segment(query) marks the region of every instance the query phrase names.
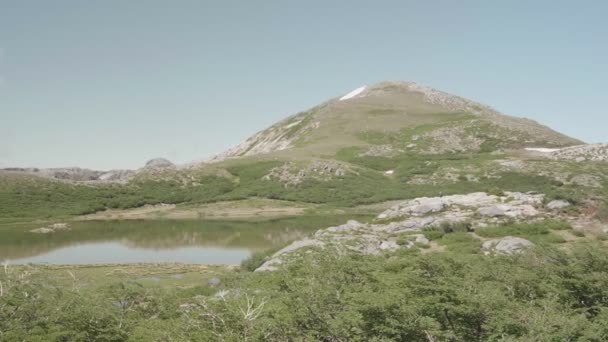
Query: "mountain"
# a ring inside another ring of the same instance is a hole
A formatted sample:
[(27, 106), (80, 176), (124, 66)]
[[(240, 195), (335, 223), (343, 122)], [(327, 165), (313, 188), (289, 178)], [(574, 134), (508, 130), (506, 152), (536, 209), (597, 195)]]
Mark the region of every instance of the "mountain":
[(305, 156), (322, 156), (345, 147), (357, 146), (372, 154), (407, 152), (434, 154), (448, 152), (478, 152), (485, 149), (510, 149), (528, 146), (543, 147), (561, 147), (575, 145), (583, 142), (554, 131), (531, 120), (516, 118), (504, 115), (487, 106), (412, 82), (383, 82), (375, 85), (360, 87), (340, 98), (334, 98), (306, 111), (292, 116), (258, 133), (236, 146), (212, 158), (213, 162), (231, 158), (269, 154)]
[[(202, 163), (177, 166), (164, 159), (154, 159), (138, 170), (106, 173), (81, 169), (42, 170), (15, 170), (0, 172), (0, 222), (87, 214), (110, 209), (127, 209), (147, 205), (188, 203), (192, 207), (205, 204), (248, 199), (281, 200), (283, 206), (350, 209), (364, 205), (378, 205), (387, 201), (468, 193), (479, 191), (500, 194), (507, 192), (537, 192), (545, 194), (547, 200), (565, 199), (573, 203), (586, 203), (607, 198), (608, 170), (605, 166), (608, 150), (605, 145), (588, 145), (557, 132), (532, 120), (504, 115), (485, 105), (411, 82), (383, 82), (375, 85), (361, 87), (289, 117), (247, 139), (242, 143)], [(587, 207), (591, 214), (600, 206), (595, 201)]]
[(168, 160), (163, 158), (155, 158), (146, 162), (145, 166), (137, 170), (131, 170), (121, 169), (105, 171), (86, 169), (77, 167), (57, 168), (20, 168), (16, 167), (0, 169), (0, 172), (34, 176), (59, 180), (75, 182), (126, 182), (133, 176), (138, 173), (145, 172), (154, 172), (159, 170), (175, 168), (174, 164)]

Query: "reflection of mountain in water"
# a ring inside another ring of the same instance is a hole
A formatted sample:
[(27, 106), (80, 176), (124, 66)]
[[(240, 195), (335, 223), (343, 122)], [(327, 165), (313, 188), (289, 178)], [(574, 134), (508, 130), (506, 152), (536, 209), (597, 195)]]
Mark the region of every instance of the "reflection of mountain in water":
[(127, 246), (135, 248), (166, 249), (189, 246), (223, 247), (240, 248), (247, 248), (253, 250), (263, 249), (293, 241), (302, 238), (309, 232), (304, 229), (294, 229), (287, 227), (286, 228), (269, 232), (262, 228), (255, 228), (258, 232), (228, 231), (217, 234), (210, 234), (204, 231), (177, 231), (169, 237), (155, 236), (149, 239), (136, 240), (122, 239), (121, 243)]
[(0, 232), (0, 260), (24, 258), (43, 254), (61, 248), (88, 243), (116, 241), (132, 248), (161, 249), (174, 249), (182, 247), (196, 247), (245, 248), (251, 250), (262, 250), (286, 244), (318, 229), (332, 225), (340, 224), (346, 221), (346, 217), (336, 216), (331, 218), (311, 216), (304, 218), (288, 218), (254, 222), (236, 221), (143, 221), (120, 221), (78, 222), (71, 224), (72, 230), (47, 234), (35, 234), (28, 232), (32, 227), (6, 229)]

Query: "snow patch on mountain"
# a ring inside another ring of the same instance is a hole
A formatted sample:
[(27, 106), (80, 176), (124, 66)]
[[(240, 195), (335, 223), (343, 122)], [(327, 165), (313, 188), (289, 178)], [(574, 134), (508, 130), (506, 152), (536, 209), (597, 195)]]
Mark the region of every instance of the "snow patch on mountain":
[(529, 147), (531, 148), (525, 148), (525, 150), (533, 152), (547, 153), (551, 153), (556, 152), (560, 150), (559, 148), (533, 148)]
[(339, 101), (342, 101), (354, 98), (361, 94), (367, 87), (368, 86), (362, 86), (350, 92), (339, 99)]

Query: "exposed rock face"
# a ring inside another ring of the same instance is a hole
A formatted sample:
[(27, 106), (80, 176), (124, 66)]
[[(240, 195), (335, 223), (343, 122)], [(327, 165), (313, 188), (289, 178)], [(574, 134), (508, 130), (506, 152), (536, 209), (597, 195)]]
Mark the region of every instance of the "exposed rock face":
[(562, 209), (570, 206), (571, 205), (569, 202), (561, 200), (553, 200), (547, 204), (547, 208), (554, 210)]
[[(273, 255), (271, 259), (255, 271), (275, 271), (288, 257), (298, 255), (311, 248), (338, 247), (365, 254), (376, 254), (401, 248), (411, 248), (418, 244), (429, 244), (428, 239), (422, 234), (417, 232), (441, 226), (466, 222), (473, 228), (495, 225), (513, 220), (525, 220), (543, 216), (542, 206), (544, 195), (508, 192), (502, 197), (479, 192), (463, 195), (456, 195), (430, 198), (426, 197), (405, 201), (387, 210), (378, 216), (378, 219), (388, 219), (397, 221), (384, 224), (379, 223), (373, 224), (362, 223), (352, 220), (342, 225), (319, 230), (312, 237), (297, 241)], [(518, 238), (506, 239), (493, 240), (486, 246), (488, 250), (495, 250), (501, 253), (511, 253), (529, 245)]]
[(564, 160), (587, 161), (608, 161), (608, 143), (602, 143), (600, 144), (595, 144), (581, 145), (564, 148), (558, 150), (550, 153), (548, 155), (549, 158), (557, 160)]
[(255, 270), (256, 272), (261, 271), (272, 271), (277, 270), (278, 266), (282, 264), (282, 258), (283, 256), (291, 253), (306, 247), (319, 247), (325, 244), (321, 241), (307, 238), (307, 239), (296, 241), (284, 248), (275, 253), (270, 260), (266, 262), (261, 266)]
[(485, 255), (494, 253), (499, 254), (504, 254), (509, 255), (522, 252), (526, 249), (531, 247), (535, 244), (525, 239), (517, 237), (508, 236), (502, 238), (485, 241), (482, 246)]
[(411, 215), (418, 216), (442, 211), (446, 208), (453, 206), (477, 209), (481, 215), (493, 217), (502, 216), (516, 217), (521, 216), (533, 216), (538, 215), (533, 206), (541, 205), (545, 195), (537, 194), (527, 194), (516, 192), (508, 192), (503, 196), (488, 195), (487, 193), (479, 192), (465, 195), (455, 195), (429, 198), (425, 197), (403, 202), (387, 210), (379, 215), (378, 218), (383, 219), (391, 219)]
[(176, 166), (170, 161), (164, 158), (154, 158), (156, 159), (152, 159), (147, 162), (146, 163), (144, 168), (149, 169), (155, 169), (172, 168)]
[(293, 163), (287, 163), (281, 166), (274, 168), (266, 175), (261, 179), (266, 180), (271, 180), (275, 179), (286, 185), (297, 185), (308, 179), (313, 179), (323, 181), (328, 181), (336, 177), (342, 177), (349, 173), (355, 173), (350, 167), (338, 162), (325, 160), (318, 160), (303, 166)]
[(320, 122), (312, 120), (312, 114), (324, 105), (322, 105), (305, 112), (299, 113), (284, 120), (264, 130), (259, 132), (237, 145), (224, 152), (212, 157), (210, 161), (220, 161), (230, 158), (248, 156), (268, 153), (285, 150), (293, 146), (295, 142), (305, 137), (311, 131), (319, 127)]
[(385, 145), (375, 145), (371, 147), (366, 151), (362, 153), (359, 154), (359, 156), (372, 156), (391, 157), (398, 154), (403, 152), (402, 150), (398, 150), (393, 147), (394, 146), (387, 144), (383, 144)]

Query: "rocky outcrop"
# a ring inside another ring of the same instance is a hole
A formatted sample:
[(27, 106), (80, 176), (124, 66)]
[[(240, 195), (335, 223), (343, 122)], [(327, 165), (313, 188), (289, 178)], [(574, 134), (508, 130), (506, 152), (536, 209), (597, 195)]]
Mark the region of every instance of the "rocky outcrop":
[(328, 181), (336, 177), (342, 177), (348, 174), (356, 174), (349, 166), (338, 162), (326, 160), (318, 160), (305, 165), (301, 165), (294, 163), (287, 163), (281, 166), (271, 169), (269, 173), (262, 178), (264, 180), (277, 180), (287, 186), (292, 185), (297, 185), (308, 179), (312, 179), (322, 181)]
[(482, 249), (486, 255), (493, 254), (501, 254), (510, 255), (523, 252), (526, 249), (531, 247), (535, 244), (525, 239), (517, 237), (508, 236), (499, 239), (495, 239), (486, 241), (482, 244)]
[(448, 212), (460, 212), (464, 213), (468, 212), (469, 216), (476, 212), (483, 216), (494, 217), (506, 216), (515, 218), (523, 216), (536, 216), (538, 213), (534, 207), (542, 204), (544, 197), (542, 194), (528, 194), (517, 192), (508, 192), (503, 196), (490, 195), (482, 192), (463, 195), (455, 195), (439, 197), (425, 197), (403, 202), (385, 211), (378, 216), (379, 219), (393, 219), (406, 216), (420, 216), (432, 213), (442, 212), (448, 208), (452, 208)]
[(598, 144), (593, 144), (579, 145), (560, 149), (556, 151), (549, 153), (548, 157), (555, 160), (563, 160), (586, 161), (599, 161), (601, 162), (608, 161), (608, 143), (602, 143)]
[(157, 158), (149, 160), (146, 164), (145, 163), (144, 169), (157, 169), (174, 168), (175, 166), (172, 162), (164, 158)]
[[(295, 242), (276, 253), (256, 271), (274, 271), (288, 258), (306, 253), (312, 249), (331, 246), (365, 254), (377, 254), (388, 251), (428, 244), (428, 240), (422, 232), (427, 229), (464, 224), (474, 229), (514, 221), (541, 218), (547, 213), (543, 207), (544, 194), (507, 192), (502, 197), (480, 192), (468, 194), (437, 197), (424, 197), (402, 202), (381, 213), (378, 217), (378, 223), (363, 223), (352, 220), (344, 224), (319, 230), (311, 237)], [(485, 251), (510, 254), (520, 250), (529, 243), (517, 238), (504, 238), (490, 241), (483, 246)], [(393, 222), (379, 223), (386, 220)]]
[(551, 209), (552, 210), (557, 210), (565, 208), (570, 206), (571, 205), (569, 202), (562, 200), (553, 200), (547, 204), (547, 208)]

